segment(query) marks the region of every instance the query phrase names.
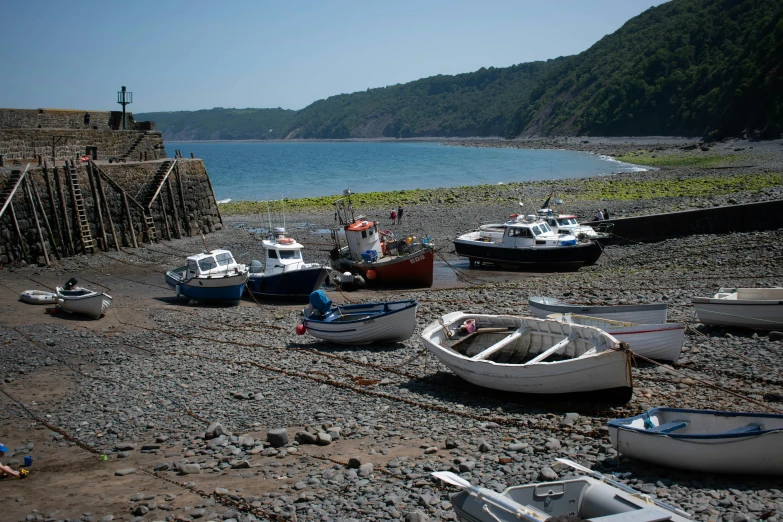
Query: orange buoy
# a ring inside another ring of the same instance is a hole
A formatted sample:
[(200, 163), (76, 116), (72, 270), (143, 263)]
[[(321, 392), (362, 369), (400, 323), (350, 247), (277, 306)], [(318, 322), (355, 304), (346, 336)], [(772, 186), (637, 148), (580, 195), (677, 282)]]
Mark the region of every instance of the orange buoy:
[(304, 335), (304, 334), (306, 331), (306, 325), (305, 327), (304, 323), (299, 323), (296, 327), (296, 331), (297, 335)]
[(374, 270), (371, 269), (366, 272), (366, 275), (369, 280), (374, 280), (377, 276), (377, 272)]

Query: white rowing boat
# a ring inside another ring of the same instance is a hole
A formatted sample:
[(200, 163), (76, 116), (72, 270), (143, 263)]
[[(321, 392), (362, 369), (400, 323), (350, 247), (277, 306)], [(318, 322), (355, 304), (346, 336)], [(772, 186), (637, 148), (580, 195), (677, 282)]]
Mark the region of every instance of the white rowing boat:
[(634, 305), (584, 305), (570, 304), (551, 297), (531, 296), (528, 301), (531, 312), (537, 317), (544, 318), (553, 313), (569, 313), (642, 324), (661, 324), (666, 323), (667, 303), (658, 303)]
[(76, 286), (77, 280), (71, 279), (62, 287), (56, 287), (57, 304), (65, 311), (69, 313), (75, 313), (88, 316), (94, 319), (99, 319), (112, 304), (112, 297), (104, 292), (100, 292)]
[(711, 298), (703, 297), (696, 297), (692, 299), (693, 305), (702, 324), (768, 330), (783, 328), (783, 288), (751, 288), (719, 289), (718, 293)]
[(549, 314), (547, 318), (561, 322), (591, 326), (599, 328), (609, 333), (620, 341), (628, 344), (633, 353), (651, 359), (672, 362), (677, 360), (681, 353), (684, 339), (685, 325), (681, 323), (649, 324), (639, 324), (575, 314)]
[(311, 305), (304, 309), (302, 324), (305, 330), (298, 328), (298, 333), (306, 332), (314, 337), (335, 343), (359, 345), (375, 342), (399, 342), (410, 338), (414, 332), (418, 302), (414, 300), (331, 306), (323, 291), (319, 290), (312, 293), (310, 299)]
[(783, 415), (669, 408), (652, 408), (643, 414), (624, 419), (615, 419), (608, 423), (610, 438), (616, 450), (623, 455), (658, 464), (687, 470), (720, 473), (783, 475)]
[(613, 336), (597, 328), (534, 318), (453, 312), (430, 324), (420, 335), (426, 348), (458, 376), (476, 385), (505, 391), (542, 394), (554, 394), (603, 390), (616, 390), (618, 400), (629, 401), (632, 394), (632, 379), (628, 353)]

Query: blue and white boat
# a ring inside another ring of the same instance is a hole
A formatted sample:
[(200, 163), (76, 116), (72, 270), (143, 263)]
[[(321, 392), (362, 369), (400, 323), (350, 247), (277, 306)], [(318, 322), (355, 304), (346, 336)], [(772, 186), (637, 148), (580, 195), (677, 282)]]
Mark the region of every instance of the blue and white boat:
[(332, 306), (332, 302), (327, 298), (325, 293), (321, 290), (311, 293), (309, 306), (303, 310), (303, 320), (296, 332), (301, 334), (308, 333), (314, 337), (335, 343), (360, 345), (375, 342), (385, 342), (390, 343), (404, 341), (412, 336), (415, 328), (418, 302), (413, 300)]
[(292, 238), (286, 237), (284, 228), (276, 228), (273, 235), (261, 243), (265, 252), (264, 264), (257, 260), (251, 261), (248, 285), (248, 290), (256, 296), (267, 297), (306, 299), (314, 291), (321, 287), (328, 274), (326, 266), (315, 263), (305, 263), (302, 254), (303, 246)]
[(666, 466), (695, 471), (716, 473), (783, 475), (783, 415), (758, 413), (684, 409), (660, 407), (630, 418), (612, 420), (608, 424), (610, 438), (615, 449), (622, 455)]
[(165, 275), (165, 281), (175, 291), (177, 296), (181, 296), (200, 301), (239, 301), (242, 297), (245, 285), (248, 280), (249, 269), (246, 265), (237, 263), (230, 251), (222, 249), (206, 252), (187, 257), (187, 265), (167, 271)]

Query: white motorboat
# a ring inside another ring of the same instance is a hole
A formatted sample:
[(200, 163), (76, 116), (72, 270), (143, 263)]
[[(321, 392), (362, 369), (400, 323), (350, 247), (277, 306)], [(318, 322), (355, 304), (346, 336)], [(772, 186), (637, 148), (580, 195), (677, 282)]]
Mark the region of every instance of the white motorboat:
[(188, 257), (186, 265), (168, 271), (165, 275), (165, 281), (175, 291), (177, 296), (184, 296), (194, 300), (205, 301), (238, 301), (242, 296), (250, 272), (246, 265), (237, 263), (229, 250), (218, 249), (213, 251), (208, 251)]
[(535, 483), (511, 487), (501, 493), (485, 488), (473, 486), (457, 475), (447, 472), (434, 472), (434, 477), (466, 489), (452, 495), (450, 499), (458, 520), (462, 522), (540, 522), (562, 520), (584, 520), (596, 522), (659, 522), (663, 521), (682, 522), (693, 520), (688, 514), (612, 480), (582, 476), (553, 482)]
[(514, 214), (509, 221), (501, 225), (497, 224), (483, 225), (477, 230), (460, 235), (454, 241), (455, 249), (458, 256), (467, 257), (472, 268), (477, 263), (490, 263), (503, 268), (541, 269), (548, 270), (572, 270), (595, 264), (603, 252), (601, 245), (593, 241), (582, 241), (571, 235), (561, 235), (553, 231), (546, 222), (533, 215), (525, 217)]
[(771, 330), (783, 327), (783, 288), (774, 287), (772, 288), (749, 288), (719, 289), (718, 293), (711, 298), (703, 297), (696, 297), (692, 299), (693, 305), (702, 324), (746, 328), (761, 330)]
[(626, 401), (632, 396), (632, 380), (629, 354), (613, 336), (597, 328), (541, 319), (512, 316), (455, 312), (445, 315), (425, 328), (421, 335), (424, 346), (459, 377), (479, 386), (505, 391), (540, 394), (554, 394), (603, 390), (616, 390), (616, 399)]
[(100, 292), (77, 286), (78, 281), (72, 278), (64, 286), (56, 288), (57, 304), (65, 311), (69, 313), (75, 313), (88, 316), (94, 319), (99, 319), (112, 304), (112, 297), (104, 292)]
[(712, 473), (783, 475), (783, 415), (669, 408), (653, 408), (642, 414), (630, 418), (613, 420), (608, 423), (609, 433), (613, 446), (622, 455), (670, 467)]
[(305, 263), (302, 254), (303, 246), (292, 238), (285, 236), (285, 228), (275, 228), (273, 235), (261, 242), (265, 255), (265, 260), (263, 265), (257, 260), (251, 261), (249, 277), (247, 285), (249, 291), (255, 295), (262, 297), (271, 297), (305, 299), (322, 285), (328, 274), (325, 266), (315, 263)]
[(550, 314), (557, 313), (570, 313), (641, 324), (662, 324), (666, 322), (667, 303), (660, 303), (633, 305), (610, 305), (606, 306), (596, 305), (578, 305), (566, 303), (555, 298), (539, 296), (530, 296), (528, 302), (531, 311), (536, 317), (545, 318)]
[(309, 306), (303, 310), (303, 321), (296, 331), (301, 334), (305, 331), (314, 337), (335, 343), (360, 345), (375, 342), (384, 342), (391, 343), (406, 340), (412, 336), (416, 323), (417, 301), (413, 300), (332, 306), (324, 292), (319, 290), (311, 294)]
[(677, 360), (681, 354), (685, 331), (685, 325), (681, 323), (649, 324), (640, 324), (613, 320), (569, 313), (570, 314), (550, 314), (546, 318), (562, 322), (591, 326), (599, 328), (609, 333), (620, 341), (627, 343), (634, 354), (656, 360), (672, 362)]

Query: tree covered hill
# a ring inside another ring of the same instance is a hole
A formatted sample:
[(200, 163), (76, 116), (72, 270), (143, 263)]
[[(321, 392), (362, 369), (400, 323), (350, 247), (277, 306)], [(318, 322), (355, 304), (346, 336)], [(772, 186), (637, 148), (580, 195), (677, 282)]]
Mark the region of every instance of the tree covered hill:
[(718, 137), (752, 132), (762, 137), (779, 136), (783, 130), (783, 0), (674, 0), (641, 13), (579, 55), (449, 76), (439, 75), (404, 84), (339, 95), (315, 102), (298, 112), (279, 109), (223, 109), (135, 114), (136, 119), (155, 120), (166, 139), (241, 139), (423, 137), (511, 136), (528, 135), (682, 135)]

